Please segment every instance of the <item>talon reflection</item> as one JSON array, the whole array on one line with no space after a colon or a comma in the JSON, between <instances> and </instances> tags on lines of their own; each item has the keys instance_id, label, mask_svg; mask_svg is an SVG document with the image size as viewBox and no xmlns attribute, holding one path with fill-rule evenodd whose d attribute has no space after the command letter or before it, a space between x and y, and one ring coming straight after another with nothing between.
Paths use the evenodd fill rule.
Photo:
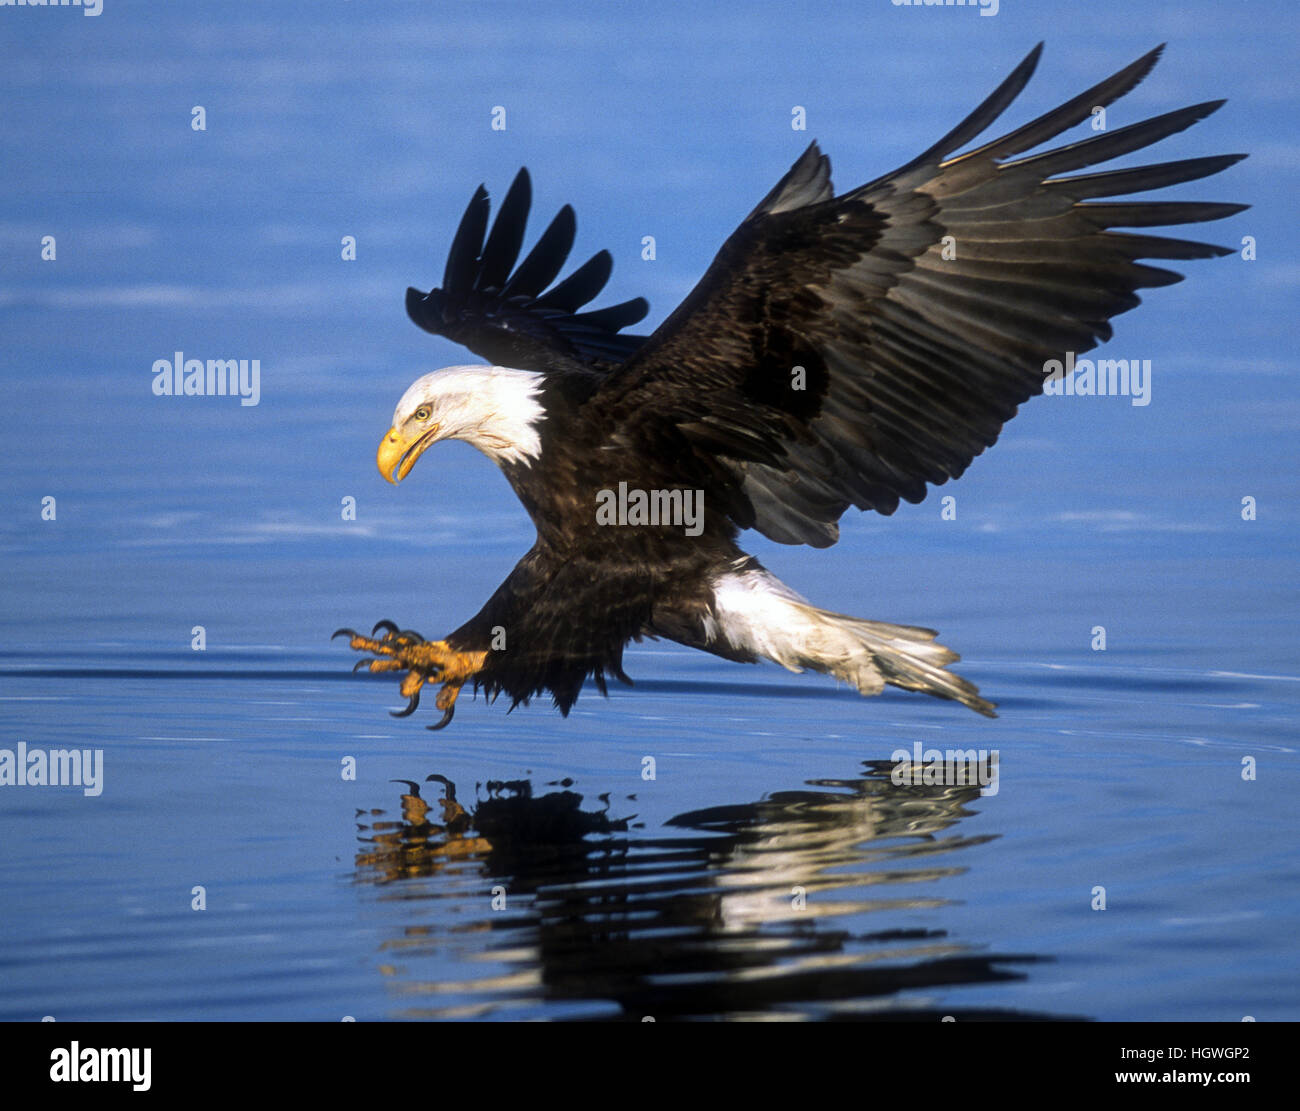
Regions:
<instances>
[{"instance_id":1,"label":"talon reflection","mask_svg":"<svg viewBox=\"0 0 1300 1111\"><path fill-rule=\"evenodd\" d=\"M579 792L568 779L545 783L535 796L531 780L485 780L460 802L451 779L435 772L424 780L445 787L442 799L421 800L405 779L401 823L374 820L360 830L355 879L363 885L417 884L375 896L371 909L397 908L380 949L396 1012L402 1018L625 1018L754 1018L966 1020L1081 1018L1058 1004L1053 1013L1022 1010L1022 993L994 994L998 985L1024 982L1051 956L997 947L961 913L962 874L992 867L997 858L977 849L996 841L996 799L982 797L979 784L895 784L893 761L870 761L845 774L811 778L756 798L743 796L639 826L629 799L596 789ZM508 896L508 906L489 903L488 891ZM970 988L982 985L982 997L968 1000Z\"/></svg>"}]
</instances>

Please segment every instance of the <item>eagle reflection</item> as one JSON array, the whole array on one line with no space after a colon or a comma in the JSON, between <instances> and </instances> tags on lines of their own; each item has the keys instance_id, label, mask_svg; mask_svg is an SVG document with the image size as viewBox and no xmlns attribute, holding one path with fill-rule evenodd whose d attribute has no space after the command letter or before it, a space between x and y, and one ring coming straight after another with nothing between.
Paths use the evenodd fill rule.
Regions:
<instances>
[{"instance_id":1,"label":"eagle reflection","mask_svg":"<svg viewBox=\"0 0 1300 1111\"><path fill-rule=\"evenodd\" d=\"M679 814L659 837L639 832L627 802L586 809L568 780L535 797L530 781L494 782L467 808L448 779L431 774L444 793L432 803L408 780L400 820L363 823L356 862L358 882L400 888L404 909L427 897L428 915L386 943L384 971L403 1003L398 1018L538 1017L560 1002L566 1017L643 1019L776 1017L907 1020L1060 1018L1014 1010L964 1009L946 990L957 986L1026 979L1023 967L1046 958L1027 954L989 953L916 920L950 903L940 895L907 890L965 872L959 853L996 835L962 836L955 828L979 800L979 786L896 785L888 762L871 761L857 778L809 780L805 789L778 792L760 800ZM421 975L425 961L438 966L437 975ZM414 892L410 882L436 881Z\"/></svg>"}]
</instances>

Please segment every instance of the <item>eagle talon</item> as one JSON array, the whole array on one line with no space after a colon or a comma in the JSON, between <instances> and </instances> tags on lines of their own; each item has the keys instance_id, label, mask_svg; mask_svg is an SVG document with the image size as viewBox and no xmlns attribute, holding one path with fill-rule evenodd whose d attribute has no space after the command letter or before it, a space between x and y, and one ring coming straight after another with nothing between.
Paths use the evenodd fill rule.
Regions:
<instances>
[{"instance_id":1,"label":"eagle talon","mask_svg":"<svg viewBox=\"0 0 1300 1111\"><path fill-rule=\"evenodd\" d=\"M404 718L409 716L415 712L418 707L420 699L420 691L418 687L409 697L408 705L403 709L395 711L389 711L390 715L396 718Z\"/></svg>"},{"instance_id":2,"label":"eagle talon","mask_svg":"<svg viewBox=\"0 0 1300 1111\"><path fill-rule=\"evenodd\" d=\"M440 721L435 724L425 727L430 731L438 731L450 724L454 716L455 708L454 702L446 708Z\"/></svg>"},{"instance_id":3,"label":"eagle talon","mask_svg":"<svg viewBox=\"0 0 1300 1111\"><path fill-rule=\"evenodd\" d=\"M413 630L399 628L394 622L383 620L374 625L374 633L384 635L367 637L343 628L336 635L349 636L351 649L370 654L374 657L355 661L352 672L405 672L399 691L409 701L403 709L388 711L394 718L406 718L418 709L420 690L429 682L442 683L435 706L444 716L429 729L441 730L453 720L455 699L464 683L481 671L487 653L465 651L452 648L444 641L429 642Z\"/></svg>"},{"instance_id":4,"label":"eagle talon","mask_svg":"<svg viewBox=\"0 0 1300 1111\"><path fill-rule=\"evenodd\" d=\"M347 636L349 639L358 637L360 635L355 630L348 628L340 628L331 635L331 640L337 639L341 636Z\"/></svg>"}]
</instances>

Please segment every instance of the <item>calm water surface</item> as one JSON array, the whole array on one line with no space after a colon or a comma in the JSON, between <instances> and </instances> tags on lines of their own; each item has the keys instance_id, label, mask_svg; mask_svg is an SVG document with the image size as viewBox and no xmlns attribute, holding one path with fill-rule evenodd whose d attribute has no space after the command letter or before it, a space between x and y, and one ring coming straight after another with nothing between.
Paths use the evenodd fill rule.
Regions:
<instances>
[{"instance_id":1,"label":"calm water surface","mask_svg":"<svg viewBox=\"0 0 1300 1111\"><path fill-rule=\"evenodd\" d=\"M104 793L93 800L72 788L8 789L0 819L5 940L0 1018L295 1018L797 1016L913 1017L1292 1018L1296 992L1294 930L1300 883L1294 848L1296 678L1278 673L1229 673L1200 653L1080 654L1054 662L970 658L967 672L1002 703L993 723L905 693L866 702L824 681L649 646L631 654L636 690L585 696L567 722L539 705L513 713L472 702L438 735L383 715L400 701L391 682L350 678L342 651L261 647L200 653L104 643L87 652L6 652L0 678L7 733L34 747L94 746L105 750ZM893 783L890 757L914 746L997 750L999 776L991 788ZM1015 616L990 611L989 625L1014 638ZM1242 758L1257 760L1258 779L1242 779ZM1107 909L1092 910L1095 887L1105 887ZM205 889L206 910L191 909L195 886Z\"/></svg>"}]
</instances>

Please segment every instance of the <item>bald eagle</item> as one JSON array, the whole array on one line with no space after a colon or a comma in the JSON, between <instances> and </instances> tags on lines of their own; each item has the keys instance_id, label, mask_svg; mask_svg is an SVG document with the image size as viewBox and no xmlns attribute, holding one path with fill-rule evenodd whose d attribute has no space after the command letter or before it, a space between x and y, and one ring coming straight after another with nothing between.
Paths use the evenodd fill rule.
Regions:
<instances>
[{"instance_id":1,"label":"bald eagle","mask_svg":"<svg viewBox=\"0 0 1300 1111\"><path fill-rule=\"evenodd\" d=\"M827 158L814 142L728 238L694 290L648 338L622 333L649 311L643 298L583 313L608 280L612 257L603 250L555 286L576 234L573 210L566 205L517 267L531 198L530 176L520 169L488 232L489 195L477 189L452 241L441 288L407 291L407 312L421 328L463 344L489 364L448 367L420 377L402 396L378 449L377 466L389 482L402 481L431 444L451 437L469 442L498 464L536 526L537 541L477 615L437 642L383 620L367 636L342 628L370 672L403 672L404 716L415 711L425 682L441 683L436 703L446 726L465 683L518 704L546 691L566 716L588 677L605 693L607 675L625 682L622 651L631 639L664 638L729 659L825 672L872 696L888 685L953 700L992 718L995 706L945 666L958 659L930 629L863 620L816 607L771 574L736 543L745 528L786 544L833 545L848 507L889 514L963 472L1028 398L1042 392L1049 366L1111 338L1110 318L1139 304L1135 290L1177 283L1182 276L1138 259L1190 260L1231 254L1227 248L1126 230L1220 219L1247 206L1202 202L1101 201L1215 175L1244 155L1223 155L1064 176L1146 147L1212 114L1223 101L1201 103L1035 154L1027 154L1133 89L1158 61L1160 46L1066 103L1000 138L958 154L999 116L1028 82L1041 53L1041 42L981 105L933 146L897 170L836 197Z\"/></svg>"}]
</instances>

